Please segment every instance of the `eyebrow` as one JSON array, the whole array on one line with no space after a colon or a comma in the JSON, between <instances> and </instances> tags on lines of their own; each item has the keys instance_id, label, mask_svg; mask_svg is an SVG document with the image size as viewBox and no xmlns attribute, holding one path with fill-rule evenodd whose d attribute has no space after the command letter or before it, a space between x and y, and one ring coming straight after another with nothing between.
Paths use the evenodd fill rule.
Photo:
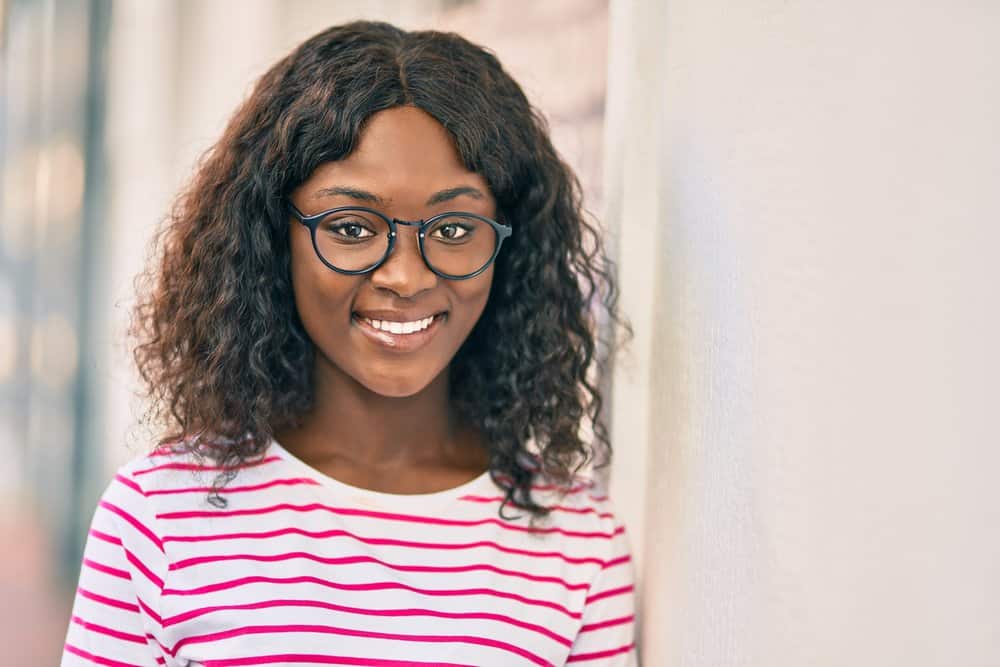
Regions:
<instances>
[{"instance_id":1,"label":"eyebrow","mask_svg":"<svg viewBox=\"0 0 1000 667\"><path fill-rule=\"evenodd\" d=\"M361 201L384 205L392 201L391 198L384 199L373 193L356 188L341 186L334 186L317 190L312 197L317 199L329 196L346 196ZM457 186L434 193L426 202L427 206L439 204L456 198L463 195L467 195L477 199L485 199L484 194L479 189L469 186Z\"/></svg>"}]
</instances>

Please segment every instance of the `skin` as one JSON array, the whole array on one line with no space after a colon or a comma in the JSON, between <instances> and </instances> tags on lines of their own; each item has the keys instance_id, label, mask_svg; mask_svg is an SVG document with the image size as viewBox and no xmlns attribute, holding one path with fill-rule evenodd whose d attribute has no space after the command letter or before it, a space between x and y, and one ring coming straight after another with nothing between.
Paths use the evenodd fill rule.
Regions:
<instances>
[{"instance_id":1,"label":"skin","mask_svg":"<svg viewBox=\"0 0 1000 667\"><path fill-rule=\"evenodd\" d=\"M291 271L297 310L315 349L314 382L315 404L299 426L276 433L276 439L289 451L323 473L350 485L390 493L427 493L455 487L482 473L488 466L487 448L480 431L460 421L449 400L448 365L485 309L493 277L493 266L472 279L454 281L439 277L427 268L419 253L416 227L400 226L395 246L388 260L375 271L357 277L330 271L316 256L307 227L290 218ZM430 114L408 105L382 111L370 118L354 151L343 160L321 164L290 196L295 206L308 216L337 206L358 205L374 208L393 218L416 221L449 210L463 210L496 219L496 203L483 177L465 169L450 134ZM431 313L448 311L439 331L426 346L408 353L384 349L368 339L351 317L356 310L393 309ZM380 201L329 191L339 187L377 195ZM450 190L444 201L428 205L431 195Z\"/></svg>"}]
</instances>

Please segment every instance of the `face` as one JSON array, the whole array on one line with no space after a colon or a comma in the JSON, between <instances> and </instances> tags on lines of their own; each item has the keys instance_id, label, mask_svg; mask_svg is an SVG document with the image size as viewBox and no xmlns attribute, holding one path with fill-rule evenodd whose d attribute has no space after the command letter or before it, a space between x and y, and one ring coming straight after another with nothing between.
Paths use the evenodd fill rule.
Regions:
<instances>
[{"instance_id":1,"label":"face","mask_svg":"<svg viewBox=\"0 0 1000 667\"><path fill-rule=\"evenodd\" d=\"M397 225L398 234L390 257L375 271L362 275L344 275L331 270L316 256L308 228L290 217L291 267L296 305L304 327L316 347L317 373L348 377L376 394L400 398L418 393L441 375L484 311L492 282L493 266L469 280L452 280L439 277L426 266L419 252L416 227ZM305 216L342 206L364 206L401 220L423 220L445 211L465 211L496 220L496 203L483 177L465 169L450 134L431 116L416 107L395 107L371 116L354 151L344 159L320 165L291 195L292 202ZM426 324L434 316L428 329L406 332Z\"/></svg>"}]
</instances>

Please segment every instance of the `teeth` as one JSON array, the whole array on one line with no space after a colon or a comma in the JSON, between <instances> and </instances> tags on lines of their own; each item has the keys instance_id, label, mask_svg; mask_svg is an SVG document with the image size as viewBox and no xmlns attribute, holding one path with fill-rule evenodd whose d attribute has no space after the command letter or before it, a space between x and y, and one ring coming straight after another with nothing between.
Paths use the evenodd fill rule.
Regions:
<instances>
[{"instance_id":1,"label":"teeth","mask_svg":"<svg viewBox=\"0 0 1000 667\"><path fill-rule=\"evenodd\" d=\"M434 317L432 316L422 320L409 322L395 322L376 320L366 318L362 318L374 328L396 334L408 334L424 330L433 322Z\"/></svg>"}]
</instances>

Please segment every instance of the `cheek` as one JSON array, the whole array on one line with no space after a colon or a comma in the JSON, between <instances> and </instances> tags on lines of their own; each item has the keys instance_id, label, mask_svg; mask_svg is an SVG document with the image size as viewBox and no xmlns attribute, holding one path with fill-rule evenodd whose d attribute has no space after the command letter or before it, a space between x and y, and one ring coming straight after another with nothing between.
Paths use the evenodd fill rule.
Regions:
<instances>
[{"instance_id":1,"label":"cheek","mask_svg":"<svg viewBox=\"0 0 1000 667\"><path fill-rule=\"evenodd\" d=\"M487 271L473 279L457 282L453 287L456 298L460 303L464 312L467 316L468 324L470 329L480 317L488 301L491 289L493 276L493 270L491 266Z\"/></svg>"},{"instance_id":2,"label":"cheek","mask_svg":"<svg viewBox=\"0 0 1000 667\"><path fill-rule=\"evenodd\" d=\"M307 233L305 240L294 238L291 253L291 273L296 309L311 338L315 341L319 332L324 331L336 320L341 310L347 313L343 318L346 323L349 318L349 302L358 282L357 277L338 274L324 266L316 257Z\"/></svg>"}]
</instances>

